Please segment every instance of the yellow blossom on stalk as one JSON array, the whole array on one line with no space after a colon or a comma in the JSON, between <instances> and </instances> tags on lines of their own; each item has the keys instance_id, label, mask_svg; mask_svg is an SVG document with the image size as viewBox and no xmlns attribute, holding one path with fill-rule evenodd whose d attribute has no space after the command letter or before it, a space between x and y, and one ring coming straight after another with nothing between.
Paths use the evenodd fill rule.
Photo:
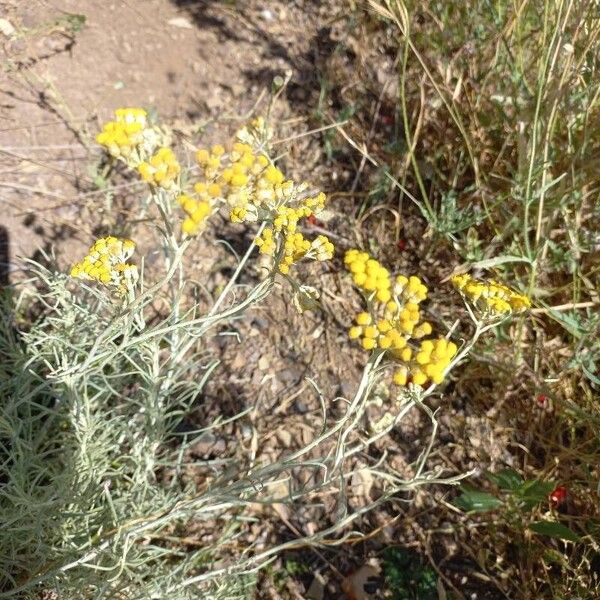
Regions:
<instances>
[{"instance_id":1,"label":"yellow blossom on stalk","mask_svg":"<svg viewBox=\"0 0 600 600\"><path fill-rule=\"evenodd\" d=\"M318 235L310 244L309 250L306 254L306 257L319 261L331 260L333 258L334 250L335 249L333 243L324 235Z\"/></svg>"},{"instance_id":2,"label":"yellow blossom on stalk","mask_svg":"<svg viewBox=\"0 0 600 600\"><path fill-rule=\"evenodd\" d=\"M332 258L334 249L333 245L326 236L321 235L311 242L304 237L300 232L289 233L285 236L283 245L280 252L281 256L278 265L278 270L283 274L288 274L291 266L303 258L311 258L318 261L330 260ZM273 256L277 253L277 242L272 228L266 228L261 235L255 240L255 244L259 247L261 253Z\"/></svg>"},{"instance_id":3,"label":"yellow blossom on stalk","mask_svg":"<svg viewBox=\"0 0 600 600\"><path fill-rule=\"evenodd\" d=\"M224 153L224 148L220 145L216 145L209 151L205 149L199 149L196 153L196 159L199 165L203 168L206 179L209 180L213 179L218 172L221 165L221 158Z\"/></svg>"},{"instance_id":4,"label":"yellow blossom on stalk","mask_svg":"<svg viewBox=\"0 0 600 600\"><path fill-rule=\"evenodd\" d=\"M143 162L138 166L138 170L143 180L153 186L157 186L167 190L174 190L177 186L176 181L181 169L176 157L172 150L167 147L161 147L147 162Z\"/></svg>"},{"instance_id":5,"label":"yellow blossom on stalk","mask_svg":"<svg viewBox=\"0 0 600 600\"><path fill-rule=\"evenodd\" d=\"M397 296L402 297L405 301L417 304L427 298L428 291L426 287L419 278L415 276L407 277L403 275L400 275L396 277L394 288L394 294Z\"/></svg>"},{"instance_id":6,"label":"yellow blossom on stalk","mask_svg":"<svg viewBox=\"0 0 600 600\"><path fill-rule=\"evenodd\" d=\"M248 143L252 145L258 143L268 143L273 136L273 131L262 116L258 116L237 132L236 137L242 142Z\"/></svg>"},{"instance_id":7,"label":"yellow blossom on stalk","mask_svg":"<svg viewBox=\"0 0 600 600\"><path fill-rule=\"evenodd\" d=\"M370 310L358 314L348 336L358 341L365 350L380 349L396 366L393 378L395 385L404 386L410 382L416 385L423 386L430 382L437 384L442 382L446 370L457 351L456 344L443 338L421 341L418 346L415 342L433 333L431 324L422 320L419 304L427 298L428 289L418 277L399 275L393 278L389 271L367 253L352 249L347 251L344 260L346 268L352 276L353 282L366 296Z\"/></svg>"},{"instance_id":8,"label":"yellow blossom on stalk","mask_svg":"<svg viewBox=\"0 0 600 600\"><path fill-rule=\"evenodd\" d=\"M502 284L492 280L484 282L477 281L468 274L462 274L451 277L451 282L458 291L485 315L496 317L506 315L512 312L521 312L531 307L531 300L526 296L521 294Z\"/></svg>"},{"instance_id":9,"label":"yellow blossom on stalk","mask_svg":"<svg viewBox=\"0 0 600 600\"><path fill-rule=\"evenodd\" d=\"M110 155L125 162L129 167L136 168L160 143L161 135L157 128L148 126L147 112L141 108L117 108L115 112L115 120L107 122L100 133L96 137L96 141L105 148Z\"/></svg>"},{"instance_id":10,"label":"yellow blossom on stalk","mask_svg":"<svg viewBox=\"0 0 600 600\"><path fill-rule=\"evenodd\" d=\"M86 280L94 281L114 288L118 295L124 296L132 291L138 279L137 267L126 262L131 256L135 249L135 243L130 240L109 236L97 240L82 261L73 266L70 273L71 277Z\"/></svg>"},{"instance_id":11,"label":"yellow blossom on stalk","mask_svg":"<svg viewBox=\"0 0 600 600\"><path fill-rule=\"evenodd\" d=\"M287 274L291 265L306 256L311 247L310 241L306 240L301 233L291 233L286 236L283 247L283 255L278 265L279 271L283 274Z\"/></svg>"},{"instance_id":12,"label":"yellow blossom on stalk","mask_svg":"<svg viewBox=\"0 0 600 600\"><path fill-rule=\"evenodd\" d=\"M187 216L182 224L182 232L187 235L192 236L197 235L204 227L207 219L210 215L212 211L210 202L206 199L201 198L197 199L187 195L179 195L178 200L181 207Z\"/></svg>"},{"instance_id":13,"label":"yellow blossom on stalk","mask_svg":"<svg viewBox=\"0 0 600 600\"><path fill-rule=\"evenodd\" d=\"M307 198L304 202L305 212L305 216L308 216L310 214L318 214L324 210L327 198L324 192L319 192L316 196ZM307 215L307 210L309 211Z\"/></svg>"},{"instance_id":14,"label":"yellow blossom on stalk","mask_svg":"<svg viewBox=\"0 0 600 600\"><path fill-rule=\"evenodd\" d=\"M346 253L344 260L347 268L352 273L354 284L368 294L373 294L376 299L380 302L387 302L391 300L392 296L391 288L392 284L389 271L385 268L377 261L373 259L365 252L360 252L357 250L351 250Z\"/></svg>"},{"instance_id":15,"label":"yellow blossom on stalk","mask_svg":"<svg viewBox=\"0 0 600 600\"><path fill-rule=\"evenodd\" d=\"M417 352L414 357L414 362L410 368L410 373L414 384L423 385L429 378L436 384L440 384L443 380L444 376L444 372L456 354L457 350L456 344L443 338L439 338L435 340L424 340L420 345Z\"/></svg>"},{"instance_id":16,"label":"yellow blossom on stalk","mask_svg":"<svg viewBox=\"0 0 600 600\"><path fill-rule=\"evenodd\" d=\"M275 210L276 215L273 221L274 230L279 232L285 230L288 232L294 232L300 219L311 214L312 211L308 210L304 207L299 207L295 208L286 206L281 206Z\"/></svg>"},{"instance_id":17,"label":"yellow blossom on stalk","mask_svg":"<svg viewBox=\"0 0 600 600\"><path fill-rule=\"evenodd\" d=\"M256 238L254 242L259 249L261 253L272 256L275 252L276 248L276 243L273 237L273 230L269 228L265 228L262 233L262 235Z\"/></svg>"},{"instance_id":18,"label":"yellow blossom on stalk","mask_svg":"<svg viewBox=\"0 0 600 600\"><path fill-rule=\"evenodd\" d=\"M304 258L320 261L332 259L335 247L326 236L322 235L311 241L297 231L303 219L319 213L325 208L327 196L321 192L312 192L306 182L297 183L286 178L282 170L271 162L264 151L264 146L270 137L270 132L264 120L260 118L238 132L236 141L227 148L217 144L210 149L202 148L197 150L196 157L204 178L195 185L196 193L209 195L209 203L222 202L228 204L230 220L235 223L264 221L270 225L255 242L262 253L273 256L278 271L286 275L293 264ZM193 229L192 224L186 220L185 229Z\"/></svg>"}]
</instances>

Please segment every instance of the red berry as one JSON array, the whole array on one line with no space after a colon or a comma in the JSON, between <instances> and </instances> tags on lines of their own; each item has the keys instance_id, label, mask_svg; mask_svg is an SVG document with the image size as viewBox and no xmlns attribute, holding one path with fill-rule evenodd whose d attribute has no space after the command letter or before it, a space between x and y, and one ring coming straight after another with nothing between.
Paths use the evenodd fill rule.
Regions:
<instances>
[{"instance_id":1,"label":"red berry","mask_svg":"<svg viewBox=\"0 0 600 600\"><path fill-rule=\"evenodd\" d=\"M406 248L406 241L401 239L397 243L397 247L399 251L404 251Z\"/></svg>"},{"instance_id":2,"label":"red berry","mask_svg":"<svg viewBox=\"0 0 600 600\"><path fill-rule=\"evenodd\" d=\"M537 396L536 401L537 405L541 408L546 408L548 404L548 398L545 394L541 394Z\"/></svg>"},{"instance_id":3,"label":"red berry","mask_svg":"<svg viewBox=\"0 0 600 600\"><path fill-rule=\"evenodd\" d=\"M566 501L567 495L567 488L564 486L557 486L549 495L550 502L552 506L556 508L562 505Z\"/></svg>"},{"instance_id":4,"label":"red berry","mask_svg":"<svg viewBox=\"0 0 600 600\"><path fill-rule=\"evenodd\" d=\"M313 226L317 225L317 221L316 217L314 213L311 213L307 218L307 222L312 226Z\"/></svg>"}]
</instances>

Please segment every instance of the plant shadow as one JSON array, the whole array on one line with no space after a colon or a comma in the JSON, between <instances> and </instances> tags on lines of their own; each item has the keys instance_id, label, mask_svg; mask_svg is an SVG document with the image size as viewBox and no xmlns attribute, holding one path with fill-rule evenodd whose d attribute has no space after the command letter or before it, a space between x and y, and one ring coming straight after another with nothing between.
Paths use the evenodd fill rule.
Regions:
<instances>
[{"instance_id":1,"label":"plant shadow","mask_svg":"<svg viewBox=\"0 0 600 600\"><path fill-rule=\"evenodd\" d=\"M295 48L292 40L282 33L274 33L268 28L273 18L271 9L265 8L262 12L262 19L249 3L235 3L230 7L216 0L170 0L174 5L188 14L198 29L212 31L220 42L233 41L240 45L251 47L256 60L251 68L241 68L242 81L235 82L249 87L254 84L263 89L270 89L276 76L281 76L286 69L292 71L292 77L284 92L284 96L293 108L294 114L312 114L318 105L323 84L322 75L326 68L327 62L340 46L332 37L331 27L326 25L317 28L313 31L302 30L309 38L305 46L307 50ZM297 31L290 31L290 38Z\"/></svg>"}]
</instances>

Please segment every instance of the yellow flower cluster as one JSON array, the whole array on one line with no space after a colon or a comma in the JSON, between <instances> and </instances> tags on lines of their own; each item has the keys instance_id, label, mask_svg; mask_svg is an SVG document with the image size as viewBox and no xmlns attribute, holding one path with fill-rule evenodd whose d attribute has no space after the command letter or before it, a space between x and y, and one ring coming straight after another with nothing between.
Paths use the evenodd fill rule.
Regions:
<instances>
[{"instance_id":1,"label":"yellow flower cluster","mask_svg":"<svg viewBox=\"0 0 600 600\"><path fill-rule=\"evenodd\" d=\"M288 231L285 235L279 260L278 267L279 271L283 274L288 274L291 265L303 258L307 258L319 261L323 261L330 260L333 256L334 250L334 246L325 235L320 235L311 242L304 237L302 233ZM277 250L277 242L274 236L273 228L266 228L260 237L255 240L255 244L259 247L261 253L273 256Z\"/></svg>"},{"instance_id":2,"label":"yellow flower cluster","mask_svg":"<svg viewBox=\"0 0 600 600\"><path fill-rule=\"evenodd\" d=\"M393 285L389 270L384 267L376 260L370 257L367 253L352 249L345 254L345 263L348 269L352 274L354 283L368 295L373 295L373 299L382 303L389 303L393 297L398 297L407 303L407 309L415 312L415 306L427 298L427 288L418 277L414 276L408 278L402 275L397 276ZM395 312L398 308L397 303L391 303L387 312Z\"/></svg>"},{"instance_id":3,"label":"yellow flower cluster","mask_svg":"<svg viewBox=\"0 0 600 600\"><path fill-rule=\"evenodd\" d=\"M198 199L185 195L178 196L178 202L187 216L182 224L182 232L187 235L195 235L204 227L206 220L212 211L210 202L204 199Z\"/></svg>"},{"instance_id":4,"label":"yellow flower cluster","mask_svg":"<svg viewBox=\"0 0 600 600\"><path fill-rule=\"evenodd\" d=\"M70 273L71 277L86 280L95 281L115 288L119 295L126 295L128 291L132 290L138 279L137 267L126 262L131 256L135 249L135 243L128 239L121 239L111 236L98 239L90 249L82 261L73 266Z\"/></svg>"},{"instance_id":5,"label":"yellow flower cluster","mask_svg":"<svg viewBox=\"0 0 600 600\"><path fill-rule=\"evenodd\" d=\"M406 352L401 352L407 348L407 337L403 336L399 330L391 320L387 319L380 319L376 322L370 312L361 312L356 317L356 325L349 330L349 336L352 340L361 338L361 344L364 349L369 350L380 348L386 350L390 349L398 353L398 356L406 356Z\"/></svg>"},{"instance_id":6,"label":"yellow flower cluster","mask_svg":"<svg viewBox=\"0 0 600 600\"><path fill-rule=\"evenodd\" d=\"M262 235L256 238L255 241L256 246L260 249L261 253L269 255L273 255L275 253L277 245L275 240L273 237L273 230L270 228L265 228L262 233Z\"/></svg>"},{"instance_id":7,"label":"yellow flower cluster","mask_svg":"<svg viewBox=\"0 0 600 600\"><path fill-rule=\"evenodd\" d=\"M185 236L196 236L205 226L207 218L222 204L228 204L230 220L237 223L263 221L271 225L256 242L262 253L273 256L278 270L287 275L292 264L304 258L322 261L332 258L334 249L328 238L322 235L311 241L297 232L298 222L325 209L326 197L323 193L310 193L308 183L297 184L286 178L282 171L271 162L263 148L273 134L263 118L258 118L237 133L237 141L227 148L218 144L209 149L197 149L196 158L204 178L195 184L193 192L181 190L179 180L181 168L174 153L163 141L164 136L157 127L149 127L146 110L136 108L124 108L115 110L115 121L106 124L96 139L114 156L118 157L137 170L143 180L153 187L177 194L179 204L185 214L181 227Z\"/></svg>"},{"instance_id":8,"label":"yellow flower cluster","mask_svg":"<svg viewBox=\"0 0 600 600\"><path fill-rule=\"evenodd\" d=\"M320 235L312 241L309 251L306 255L308 257L318 261L332 260L335 248L332 242L324 235Z\"/></svg>"},{"instance_id":9,"label":"yellow flower cluster","mask_svg":"<svg viewBox=\"0 0 600 600\"><path fill-rule=\"evenodd\" d=\"M442 383L445 371L456 354L457 350L456 344L443 338L439 338L435 340L423 340L414 356L414 360L412 366L402 365L394 374L393 381L398 385L403 386L407 383L409 376L414 384L422 386L429 380L436 384Z\"/></svg>"},{"instance_id":10,"label":"yellow flower cluster","mask_svg":"<svg viewBox=\"0 0 600 600\"><path fill-rule=\"evenodd\" d=\"M367 253L352 248L345 255L345 264L353 279L355 285L366 294L370 312L362 312L357 315L355 325L349 329L349 338L360 340L361 345L365 350L382 349L399 366L394 375L394 382L403 387L409 380L421 386L428 382L441 383L446 369L457 350L456 345L443 338L432 340L425 340L415 349L410 340L417 340L432 334L432 325L426 321L422 321L419 304L427 298L428 289L417 276L407 277L401 274L393 279L389 271Z\"/></svg>"},{"instance_id":11,"label":"yellow flower cluster","mask_svg":"<svg viewBox=\"0 0 600 600\"><path fill-rule=\"evenodd\" d=\"M230 206L230 217L233 222L257 221L259 210L276 212L284 207L282 201L288 199L294 191L294 184L290 181L286 182L283 173L269 161L266 155L261 152L255 153L249 144L235 142L228 154L222 146L216 145L211 150L201 149L196 152L197 161L203 169L207 185L216 184L220 186L223 200ZM287 217L292 221L312 213L310 208L308 213L288 214L284 211L277 215L280 219L274 226L279 232Z\"/></svg>"},{"instance_id":12,"label":"yellow flower cluster","mask_svg":"<svg viewBox=\"0 0 600 600\"><path fill-rule=\"evenodd\" d=\"M274 133L272 128L270 127L262 116L258 116L249 123L240 129L236 134L237 139L241 142L254 145L258 142L260 144L267 144L272 138Z\"/></svg>"},{"instance_id":13,"label":"yellow flower cluster","mask_svg":"<svg viewBox=\"0 0 600 600\"><path fill-rule=\"evenodd\" d=\"M451 277L451 282L458 291L475 305L485 315L496 317L508 314L512 312L520 312L526 310L531 307L531 302L528 297L519 293L500 283L490 280L486 282L477 281L468 274L462 274Z\"/></svg>"},{"instance_id":14,"label":"yellow flower cluster","mask_svg":"<svg viewBox=\"0 0 600 600\"><path fill-rule=\"evenodd\" d=\"M309 240L305 239L302 233L296 232L298 233L290 233L285 237L285 241L283 247L283 255L280 262L279 267L280 272L284 274L288 273L291 265L305 256L308 252L310 250L311 244Z\"/></svg>"},{"instance_id":15,"label":"yellow flower cluster","mask_svg":"<svg viewBox=\"0 0 600 600\"><path fill-rule=\"evenodd\" d=\"M294 208L286 206L281 206L275 210L276 215L273 221L273 227L276 232L280 232L285 230L289 233L295 232L299 220L304 217L308 217L312 212L309 208L305 206L297 208Z\"/></svg>"},{"instance_id":16,"label":"yellow flower cluster","mask_svg":"<svg viewBox=\"0 0 600 600\"><path fill-rule=\"evenodd\" d=\"M176 157L172 150L167 147L161 147L148 161L140 163L138 167L138 171L143 180L153 186L157 186L167 190L177 189L177 179L181 169Z\"/></svg>"},{"instance_id":17,"label":"yellow flower cluster","mask_svg":"<svg viewBox=\"0 0 600 600\"><path fill-rule=\"evenodd\" d=\"M354 284L368 294L374 293L375 300L384 303L390 301L392 297L390 272L376 260L371 258L367 253L354 249L347 252L345 256L345 262L347 269L352 273Z\"/></svg>"},{"instance_id":18,"label":"yellow flower cluster","mask_svg":"<svg viewBox=\"0 0 600 600\"><path fill-rule=\"evenodd\" d=\"M96 140L100 145L104 146L109 154L114 157L122 160L132 167L137 166L147 154L151 154L159 142L160 134L156 129L148 126L146 110L139 108L120 108L115 110L115 120L106 123L101 132L97 134Z\"/></svg>"},{"instance_id":19,"label":"yellow flower cluster","mask_svg":"<svg viewBox=\"0 0 600 600\"><path fill-rule=\"evenodd\" d=\"M199 196L212 207L218 202L226 203L229 207L231 221L235 223L265 221L271 224L256 241L261 253L273 256L279 271L287 275L292 264L303 258L318 260L329 260L333 255L334 247L327 237L321 235L311 242L297 232L298 223L302 219L322 211L326 203L325 193L310 193L308 183L297 184L286 178L282 171L272 163L261 148L268 136L264 120L258 119L250 126L237 133L238 140L227 149L217 144L210 149L199 149L196 153L196 159L202 170L204 178L196 187L201 186L206 197ZM193 212L183 207L188 216L183 227L186 233L193 235L199 228L192 226ZM187 201L187 205L192 208L191 202Z\"/></svg>"}]
</instances>

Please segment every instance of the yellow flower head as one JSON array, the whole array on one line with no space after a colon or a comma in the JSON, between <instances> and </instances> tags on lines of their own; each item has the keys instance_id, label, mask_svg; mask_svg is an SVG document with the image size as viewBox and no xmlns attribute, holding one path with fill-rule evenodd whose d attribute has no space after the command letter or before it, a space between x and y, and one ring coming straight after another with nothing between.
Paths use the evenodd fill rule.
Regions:
<instances>
[{"instance_id":1,"label":"yellow flower head","mask_svg":"<svg viewBox=\"0 0 600 600\"><path fill-rule=\"evenodd\" d=\"M149 126L146 111L141 108L117 108L115 112L115 120L107 122L100 133L96 137L96 141L105 148L110 155L124 162L131 168L137 167L144 158L152 153L159 143L161 136L157 129Z\"/></svg>"},{"instance_id":2,"label":"yellow flower head","mask_svg":"<svg viewBox=\"0 0 600 600\"><path fill-rule=\"evenodd\" d=\"M179 195L178 201L182 209L187 215L182 224L182 231L185 235L192 236L197 235L205 227L206 221L212 212L211 203L206 199L199 199L186 195Z\"/></svg>"},{"instance_id":3,"label":"yellow flower head","mask_svg":"<svg viewBox=\"0 0 600 600\"><path fill-rule=\"evenodd\" d=\"M128 239L121 239L113 236L97 239L82 261L73 266L70 273L71 277L84 280L95 281L104 285L113 287L118 295L124 296L133 289L138 279L137 267L126 262L131 256L135 249L135 243Z\"/></svg>"},{"instance_id":4,"label":"yellow flower head","mask_svg":"<svg viewBox=\"0 0 600 600\"><path fill-rule=\"evenodd\" d=\"M309 258L314 258L314 260L321 261L331 260L333 258L334 250L334 244L324 235L320 235L312 241L309 250L306 255Z\"/></svg>"},{"instance_id":5,"label":"yellow flower head","mask_svg":"<svg viewBox=\"0 0 600 600\"><path fill-rule=\"evenodd\" d=\"M287 274L291 266L307 255L307 254L311 248L311 242L304 238L303 234L299 233L290 233L284 238L283 247L283 255L278 266L279 270L282 274Z\"/></svg>"},{"instance_id":6,"label":"yellow flower head","mask_svg":"<svg viewBox=\"0 0 600 600\"><path fill-rule=\"evenodd\" d=\"M509 314L513 312L521 312L531 307L531 300L526 296L521 294L502 284L492 280L482 282L474 279L468 274L460 274L452 277L451 282L456 289L480 311L486 316L495 318Z\"/></svg>"},{"instance_id":7,"label":"yellow flower head","mask_svg":"<svg viewBox=\"0 0 600 600\"><path fill-rule=\"evenodd\" d=\"M236 142L227 146L218 144L209 148L198 148L194 154L203 176L193 185L193 192L179 193L179 203L186 216L182 224L182 230L185 236L194 236L202 230L210 214L216 210L218 204L228 204L230 222L238 223L262 221L270 225L255 241L261 253L272 256L279 273L287 274L293 264L304 258L319 261L331 260L335 248L326 235L319 235L311 241L297 230L303 225L302 220L324 209L327 199L324 193L311 191L307 183L299 183L286 179L284 172L269 159L264 150L271 133L263 118L259 118L238 133ZM172 151L162 146L152 157L139 163L137 167L141 177L151 185L180 192L178 183L180 168Z\"/></svg>"},{"instance_id":8,"label":"yellow flower head","mask_svg":"<svg viewBox=\"0 0 600 600\"><path fill-rule=\"evenodd\" d=\"M199 197L213 203L220 201L228 204L230 220L235 223L265 221L271 225L255 241L261 253L273 256L277 262L276 269L287 275L291 266L303 258L321 261L333 258L334 246L325 235L320 235L311 241L298 232L302 220L323 210L327 199L324 193L311 193L307 183L298 183L286 179L284 172L270 161L262 149L271 136L263 118L259 118L238 132L236 142L226 148L220 145L197 150L195 158L203 171L203 180L197 183L194 188ZM186 229L193 230L192 224L188 222Z\"/></svg>"},{"instance_id":9,"label":"yellow flower head","mask_svg":"<svg viewBox=\"0 0 600 600\"><path fill-rule=\"evenodd\" d=\"M138 170L143 180L153 186L161 187L166 190L172 190L177 189L177 179L181 169L176 157L172 150L167 147L161 147L147 162L143 162L138 166Z\"/></svg>"},{"instance_id":10,"label":"yellow flower head","mask_svg":"<svg viewBox=\"0 0 600 600\"><path fill-rule=\"evenodd\" d=\"M263 231L261 236L255 239L255 243L258 247L261 253L272 256L275 252L276 248L276 243L273 237L273 230L269 228L265 228Z\"/></svg>"},{"instance_id":11,"label":"yellow flower head","mask_svg":"<svg viewBox=\"0 0 600 600\"><path fill-rule=\"evenodd\" d=\"M377 261L369 256L366 252L361 252L354 249L347 252L344 260L346 267L352 274L354 284L375 300L382 303L386 303L392 299L392 285L389 271Z\"/></svg>"}]
</instances>

